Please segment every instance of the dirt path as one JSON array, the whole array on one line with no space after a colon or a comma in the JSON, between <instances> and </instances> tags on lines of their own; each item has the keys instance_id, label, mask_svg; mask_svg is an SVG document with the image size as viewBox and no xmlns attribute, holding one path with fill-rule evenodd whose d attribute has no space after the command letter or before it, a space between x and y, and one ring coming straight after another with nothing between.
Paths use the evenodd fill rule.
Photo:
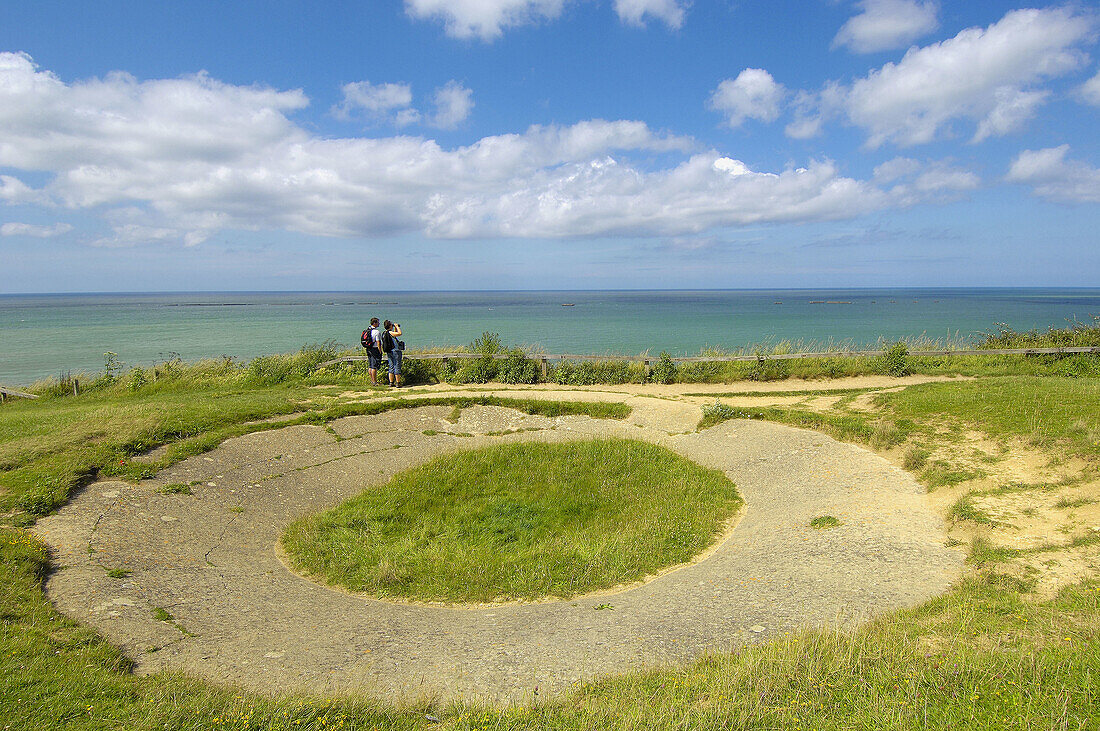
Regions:
<instances>
[{"instance_id":1,"label":"dirt path","mask_svg":"<svg viewBox=\"0 0 1100 731\"><path fill-rule=\"evenodd\" d=\"M580 396L628 402L636 411L623 423L579 417L546 418L493 407L468 407L452 425L447 406L340 419L324 427L298 426L239 437L138 484L100 481L83 491L56 515L39 521L36 530L56 549L59 568L47 582L48 595L64 613L96 627L134 658L139 672L173 669L268 692L363 693L392 697L474 697L518 701L558 692L579 680L654 664L688 660L702 653L767 639L800 626L846 625L878 612L920 602L946 590L962 569L963 553L945 548L943 526L911 476L871 453L816 433L763 422L735 420L696 434L699 406L682 400L591 390ZM511 441L583 439L597 435L625 436L662 444L703 465L721 469L736 483L747 503L739 526L705 560L611 595L555 602L464 608L384 602L329 589L294 575L277 558L275 547L285 525L295 517L331 506L407 468L446 451ZM844 524L831 530L811 530L808 522L822 514L837 516ZM191 495L158 492L166 483L193 483ZM540 396L577 399L578 392L540 389ZM154 617L157 607L171 614L171 621ZM533 431L491 436L513 428ZM110 569L130 572L112 579Z\"/></svg>"}]
</instances>

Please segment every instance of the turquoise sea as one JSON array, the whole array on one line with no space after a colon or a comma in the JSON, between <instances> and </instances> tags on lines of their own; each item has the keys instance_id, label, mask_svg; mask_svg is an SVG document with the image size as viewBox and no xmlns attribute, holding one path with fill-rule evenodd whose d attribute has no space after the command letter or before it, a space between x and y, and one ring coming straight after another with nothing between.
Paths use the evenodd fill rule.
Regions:
<instances>
[{"instance_id":1,"label":"turquoise sea","mask_svg":"<svg viewBox=\"0 0 1100 731\"><path fill-rule=\"evenodd\" d=\"M879 340L926 335L932 338L973 337L1004 322L1017 329L1059 327L1100 314L1100 289L862 289L838 290L475 292L407 292L179 293L0 295L0 384L13 386L68 372L101 371L106 350L116 353L125 364L146 366L178 355L186 360L225 355L243 359L290 350L331 339L351 346L372 315L401 322L409 348L466 344L485 331L498 332L505 343L538 345L550 352L621 354L667 351L675 355L697 354L705 345L731 348L786 339L874 347Z\"/></svg>"}]
</instances>

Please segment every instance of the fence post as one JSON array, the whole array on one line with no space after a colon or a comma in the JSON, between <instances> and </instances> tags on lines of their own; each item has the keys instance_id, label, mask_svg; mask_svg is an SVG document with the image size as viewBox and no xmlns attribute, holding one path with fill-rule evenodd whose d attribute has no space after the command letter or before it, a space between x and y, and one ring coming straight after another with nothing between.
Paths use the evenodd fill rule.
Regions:
<instances>
[{"instance_id":1,"label":"fence post","mask_svg":"<svg viewBox=\"0 0 1100 731\"><path fill-rule=\"evenodd\" d=\"M73 383L73 396L79 396L79 380L74 378Z\"/></svg>"},{"instance_id":2,"label":"fence post","mask_svg":"<svg viewBox=\"0 0 1100 731\"><path fill-rule=\"evenodd\" d=\"M548 374L548 360L545 358L541 358L541 377L544 382L547 378Z\"/></svg>"}]
</instances>

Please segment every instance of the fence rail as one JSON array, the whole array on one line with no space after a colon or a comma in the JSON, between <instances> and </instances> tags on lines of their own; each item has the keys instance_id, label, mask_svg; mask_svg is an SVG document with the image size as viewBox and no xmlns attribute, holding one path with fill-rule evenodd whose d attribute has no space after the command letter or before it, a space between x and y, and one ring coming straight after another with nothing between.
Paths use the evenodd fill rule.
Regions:
<instances>
[{"instance_id":1,"label":"fence rail","mask_svg":"<svg viewBox=\"0 0 1100 731\"><path fill-rule=\"evenodd\" d=\"M8 396L31 399L36 399L40 396L3 387L0 387L0 401L5 400Z\"/></svg>"},{"instance_id":2,"label":"fence rail","mask_svg":"<svg viewBox=\"0 0 1100 731\"><path fill-rule=\"evenodd\" d=\"M804 353L677 357L670 358L675 363L720 362L749 362L765 360L789 360L832 357L869 357L883 355L883 350L865 350L861 351L835 351ZM932 350L910 351L907 355L917 357L971 355L1022 355L1100 353L1100 346L1086 347L1066 347L964 350ZM645 355L631 356L527 353L527 358L545 363L549 361L618 361L641 362L647 365L658 360L659 356ZM510 358L508 354L481 355L476 353L454 352L444 353L405 354L404 358L424 360L467 360L487 357L498 360ZM367 361L370 357L365 356L345 356L320 363L319 367L345 362Z\"/></svg>"}]
</instances>

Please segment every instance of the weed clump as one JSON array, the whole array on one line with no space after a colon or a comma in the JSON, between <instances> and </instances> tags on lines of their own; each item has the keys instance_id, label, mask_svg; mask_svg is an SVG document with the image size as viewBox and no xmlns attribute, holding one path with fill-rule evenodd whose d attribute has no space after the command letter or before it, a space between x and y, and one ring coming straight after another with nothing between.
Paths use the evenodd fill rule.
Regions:
<instances>
[{"instance_id":1,"label":"weed clump","mask_svg":"<svg viewBox=\"0 0 1100 731\"><path fill-rule=\"evenodd\" d=\"M903 458L903 468L908 471L915 472L921 469L927 463L928 452L912 444L906 451Z\"/></svg>"}]
</instances>

